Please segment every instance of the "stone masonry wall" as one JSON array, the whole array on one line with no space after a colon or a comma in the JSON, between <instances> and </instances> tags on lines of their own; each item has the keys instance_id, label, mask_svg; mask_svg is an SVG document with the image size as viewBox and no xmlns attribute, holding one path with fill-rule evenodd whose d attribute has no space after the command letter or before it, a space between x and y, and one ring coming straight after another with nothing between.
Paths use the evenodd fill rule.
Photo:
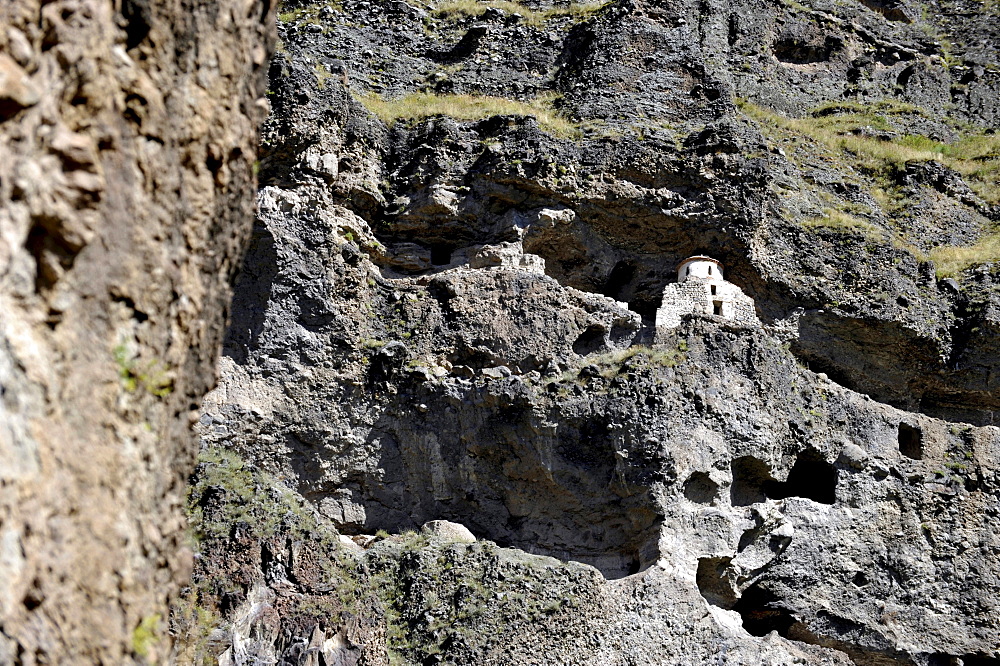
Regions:
<instances>
[{"instance_id":1,"label":"stone masonry wall","mask_svg":"<svg viewBox=\"0 0 1000 666\"><path fill-rule=\"evenodd\" d=\"M656 316L656 327L657 333L679 326L683 316L693 314L713 314L713 303L719 301L724 303L722 316L741 325L752 326L760 326L755 310L753 300L745 295L739 287L731 283L723 281L708 282L693 278L684 282L669 284L664 288L663 299ZM712 295L708 292L711 286L717 287L717 293Z\"/></svg>"}]
</instances>

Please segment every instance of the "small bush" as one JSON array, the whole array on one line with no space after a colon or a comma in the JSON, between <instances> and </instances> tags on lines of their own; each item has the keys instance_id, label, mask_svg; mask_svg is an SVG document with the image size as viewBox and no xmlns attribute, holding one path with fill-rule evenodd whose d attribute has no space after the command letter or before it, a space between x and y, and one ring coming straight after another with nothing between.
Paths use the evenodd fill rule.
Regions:
<instances>
[{"instance_id":1,"label":"small bush","mask_svg":"<svg viewBox=\"0 0 1000 666\"><path fill-rule=\"evenodd\" d=\"M922 108L915 105L894 100L881 100L873 103L862 103L847 101L830 101L819 105L810 110L810 115L817 117L842 114L868 114L875 112L879 114L900 115L916 115L927 116L926 112Z\"/></svg>"},{"instance_id":2,"label":"small bush","mask_svg":"<svg viewBox=\"0 0 1000 666\"><path fill-rule=\"evenodd\" d=\"M276 533L281 526L293 531L308 533L316 529L316 522L309 510L297 496L268 475L249 465L235 453L221 448L208 448L199 453L197 468L188 491L188 520L196 540L226 537L235 523L246 523L256 537L268 537ZM201 505L202 499L212 491L222 491L224 499L212 511L206 512Z\"/></svg>"}]
</instances>

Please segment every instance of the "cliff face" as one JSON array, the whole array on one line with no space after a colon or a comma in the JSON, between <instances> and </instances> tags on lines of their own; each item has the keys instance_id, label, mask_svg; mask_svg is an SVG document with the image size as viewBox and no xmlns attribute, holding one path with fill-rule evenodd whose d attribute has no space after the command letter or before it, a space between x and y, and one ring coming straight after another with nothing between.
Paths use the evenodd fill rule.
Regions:
<instances>
[{"instance_id":1,"label":"cliff face","mask_svg":"<svg viewBox=\"0 0 1000 666\"><path fill-rule=\"evenodd\" d=\"M188 657L221 655L224 664L283 658L287 663L626 664L997 664L1000 543L990 523L998 513L996 409L1000 400L997 138L996 11L957 4L814 2L612 2L600 7L541 3L299 3L286 8L269 80L273 112L263 134L259 220L237 286L220 381L199 422L206 452L193 481L190 509L203 541L189 602L218 623L200 627L190 606L178 610ZM760 325L743 326L712 315L687 317L676 330L655 331L655 312L679 261L705 253L726 264L726 277L753 299ZM434 528L410 533L437 518L463 523L480 540L471 544Z\"/></svg>"},{"instance_id":2,"label":"cliff face","mask_svg":"<svg viewBox=\"0 0 1000 666\"><path fill-rule=\"evenodd\" d=\"M274 36L271 1L14 0L0 5L0 322L0 650L0 663L122 663L165 656L166 604L192 568L183 515L184 484L197 452L189 430L201 397L214 385L214 366L225 326L232 278L252 225L258 124L266 117L266 69Z\"/></svg>"}]
</instances>

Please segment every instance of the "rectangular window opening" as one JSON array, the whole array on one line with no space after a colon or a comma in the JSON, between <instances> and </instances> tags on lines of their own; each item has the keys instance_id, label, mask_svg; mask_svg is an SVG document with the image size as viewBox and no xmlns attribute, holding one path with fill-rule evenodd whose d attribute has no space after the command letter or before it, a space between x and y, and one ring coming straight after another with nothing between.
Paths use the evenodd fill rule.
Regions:
<instances>
[{"instance_id":1,"label":"rectangular window opening","mask_svg":"<svg viewBox=\"0 0 1000 666\"><path fill-rule=\"evenodd\" d=\"M451 263L452 248L448 246L439 244L435 244L430 247L431 260L431 264L436 266L447 265Z\"/></svg>"},{"instance_id":2,"label":"rectangular window opening","mask_svg":"<svg viewBox=\"0 0 1000 666\"><path fill-rule=\"evenodd\" d=\"M716 301L713 303L714 307L714 314L717 315L722 315L722 309L723 305L721 301Z\"/></svg>"}]
</instances>

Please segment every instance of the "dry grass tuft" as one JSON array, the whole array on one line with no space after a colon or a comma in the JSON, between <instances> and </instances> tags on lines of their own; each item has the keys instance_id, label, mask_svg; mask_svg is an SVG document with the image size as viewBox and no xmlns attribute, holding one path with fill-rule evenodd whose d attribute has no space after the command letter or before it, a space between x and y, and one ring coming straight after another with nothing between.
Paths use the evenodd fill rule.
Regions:
<instances>
[{"instance_id":1,"label":"dry grass tuft","mask_svg":"<svg viewBox=\"0 0 1000 666\"><path fill-rule=\"evenodd\" d=\"M844 161L861 171L884 179L910 161L938 161L960 173L977 195L989 203L1000 203L1000 136L983 134L967 135L955 143L947 144L916 135L904 135L889 141L852 133L865 126L883 132L893 129L888 119L894 115L918 115L924 112L912 105L889 101L866 105L847 102L828 103L813 110L811 116L803 118L790 118L743 100L739 106L743 112L766 128L778 129L811 139L827 149L835 159Z\"/></svg>"},{"instance_id":2,"label":"dry grass tuft","mask_svg":"<svg viewBox=\"0 0 1000 666\"><path fill-rule=\"evenodd\" d=\"M1000 135L969 134L950 144L915 135L904 135L886 139L856 134L856 130L867 127L880 131L893 130L890 118L894 115L922 115L923 111L911 105L889 101L868 105L845 102L828 103L813 110L808 118L791 118L742 100L739 107L747 116L757 121L764 131L783 138L806 139L827 159L852 167L875 178L877 186L872 188L872 194L886 214L900 214L907 206L905 197L894 178L911 161L937 161L959 173L977 195L989 204L1000 204ZM925 255L899 238L892 239L894 245L910 249L920 260L927 258L935 262L939 276L954 275L973 265L1000 261L1000 231L995 231L972 246L943 246L935 248ZM804 226L860 230L870 235L877 233L877 227L844 211L826 207L822 216L804 222Z\"/></svg>"},{"instance_id":3,"label":"dry grass tuft","mask_svg":"<svg viewBox=\"0 0 1000 666\"><path fill-rule=\"evenodd\" d=\"M461 120L476 120L498 115L518 115L534 117L542 128L555 136L574 137L579 134L579 126L561 115L551 106L556 96L542 95L529 102L524 102L503 98L462 94L438 94L420 92L389 100L373 94L360 98L365 107L389 126L400 120L417 120L438 115L445 115Z\"/></svg>"},{"instance_id":4,"label":"dry grass tuft","mask_svg":"<svg viewBox=\"0 0 1000 666\"><path fill-rule=\"evenodd\" d=\"M583 18L592 14L604 6L603 2L592 3L572 1L569 5L541 10L535 10L510 0L444 0L438 4L434 14L439 17L451 19L478 16L484 13L487 9L496 8L523 16L523 23L534 26L541 26L548 20L559 17Z\"/></svg>"},{"instance_id":5,"label":"dry grass tuft","mask_svg":"<svg viewBox=\"0 0 1000 666\"><path fill-rule=\"evenodd\" d=\"M830 208L823 208L821 216L808 219L803 222L803 226L814 228L825 228L848 232L861 232L869 236L876 237L883 235L881 230L870 222L841 210Z\"/></svg>"},{"instance_id":6,"label":"dry grass tuft","mask_svg":"<svg viewBox=\"0 0 1000 666\"><path fill-rule=\"evenodd\" d=\"M955 275L968 268L975 265L1000 261L1000 233L995 233L985 237L973 246L941 246L930 251L929 257L935 264L938 277L947 277Z\"/></svg>"}]
</instances>

